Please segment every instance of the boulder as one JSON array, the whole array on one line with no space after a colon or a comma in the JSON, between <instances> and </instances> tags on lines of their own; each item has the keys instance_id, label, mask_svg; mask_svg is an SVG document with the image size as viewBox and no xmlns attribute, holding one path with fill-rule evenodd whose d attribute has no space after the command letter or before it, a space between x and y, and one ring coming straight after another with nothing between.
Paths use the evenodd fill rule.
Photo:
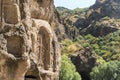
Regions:
<instances>
[{"instance_id":1,"label":"boulder","mask_svg":"<svg viewBox=\"0 0 120 80\"><path fill-rule=\"evenodd\" d=\"M71 59L73 63L76 67L77 71L81 74L83 80L90 80L90 75L89 75L93 67L97 64L96 59L97 61L97 58L94 51L90 48L89 47L85 47L87 48L84 48L77 52L77 55L73 55L72 54Z\"/></svg>"}]
</instances>

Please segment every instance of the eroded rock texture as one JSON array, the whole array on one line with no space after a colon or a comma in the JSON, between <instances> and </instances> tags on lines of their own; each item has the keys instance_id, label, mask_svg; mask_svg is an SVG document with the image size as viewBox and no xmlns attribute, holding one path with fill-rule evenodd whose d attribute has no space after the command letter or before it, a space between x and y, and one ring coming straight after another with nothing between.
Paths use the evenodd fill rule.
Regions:
<instances>
[{"instance_id":1,"label":"eroded rock texture","mask_svg":"<svg viewBox=\"0 0 120 80\"><path fill-rule=\"evenodd\" d=\"M58 80L59 71L60 63L60 50L59 45L57 41L57 39L53 30L54 25L52 24L56 23L54 20L55 16L54 15L54 11L53 0L6 0L0 0L0 80Z\"/></svg>"},{"instance_id":2,"label":"eroded rock texture","mask_svg":"<svg viewBox=\"0 0 120 80\"><path fill-rule=\"evenodd\" d=\"M87 47L82 49L81 50L76 52L77 55L72 55L70 56L73 63L76 67L76 68L79 73L79 75L80 73L83 79L84 80L90 80L90 73L92 69L95 65L97 65L96 59L97 60L95 53L91 48Z\"/></svg>"},{"instance_id":3,"label":"eroded rock texture","mask_svg":"<svg viewBox=\"0 0 120 80\"><path fill-rule=\"evenodd\" d=\"M87 10L84 18L80 18L73 24L79 29L79 33L82 34L91 34L95 36L96 37L100 36L104 36L115 31L119 30L120 28L119 26L118 28L120 21L119 22L120 14L120 0L96 0L96 3Z\"/></svg>"}]
</instances>

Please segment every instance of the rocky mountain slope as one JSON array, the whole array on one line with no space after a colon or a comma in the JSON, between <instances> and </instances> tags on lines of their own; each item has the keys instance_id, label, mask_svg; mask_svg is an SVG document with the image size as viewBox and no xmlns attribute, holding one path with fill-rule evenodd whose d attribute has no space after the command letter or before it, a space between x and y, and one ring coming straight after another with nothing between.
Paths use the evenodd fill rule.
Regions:
<instances>
[{"instance_id":1,"label":"rocky mountain slope","mask_svg":"<svg viewBox=\"0 0 120 80\"><path fill-rule=\"evenodd\" d=\"M80 34L91 34L95 36L103 36L115 31L120 29L119 24L120 26L119 22L120 22L119 20L120 16L119 17L120 11L120 7L119 9L120 3L119 5L120 1L118 0L96 0L96 3L92 6L91 6L87 12L86 11L85 18L83 19L77 19L79 20L75 22L75 26L80 28Z\"/></svg>"},{"instance_id":2,"label":"rocky mountain slope","mask_svg":"<svg viewBox=\"0 0 120 80\"><path fill-rule=\"evenodd\" d=\"M75 12L75 10L69 10L69 9L60 13L63 25L64 25L66 34L67 34L68 39L63 40L62 43L63 44L62 49L62 54L68 54L71 59L71 60L76 67L77 71L81 74L83 80L96 80L94 77L94 79L91 78L91 74L90 74L93 70L91 69L96 66L101 65L101 66L108 62L108 63L113 60L113 61L115 60L119 61L120 59L120 49L119 51L120 45L120 7L120 1L118 0L96 0L96 3L92 6L89 8L80 10L79 8L78 12ZM95 78L95 75L96 74L93 74ZM93 69L96 70L96 69L97 68ZM58 11L59 13L59 8ZM104 79L107 80L109 79ZM99 76L98 74L97 76ZM116 77L115 79L117 79Z\"/></svg>"},{"instance_id":3,"label":"rocky mountain slope","mask_svg":"<svg viewBox=\"0 0 120 80\"><path fill-rule=\"evenodd\" d=\"M68 39L63 40L62 43L63 45L62 50L62 54L64 54L69 55L69 56L76 67L77 71L81 74L83 80L91 80L90 75L91 72L93 68L94 67L99 65L114 60L112 61L117 60L119 61L120 59L120 48L119 50L120 46L120 30L118 31L116 31L107 35L103 37L95 37L89 34L87 35L82 35L84 36L79 35L79 36L72 40Z\"/></svg>"},{"instance_id":4,"label":"rocky mountain slope","mask_svg":"<svg viewBox=\"0 0 120 80\"><path fill-rule=\"evenodd\" d=\"M83 16L87 10L87 8L81 9L83 8L77 8L73 10L68 9L63 7L57 7L56 9L60 15L61 23L62 24L64 25L64 28L66 35L67 33L66 38L74 39L77 35L78 36L79 35L79 31L76 27L75 25L74 27L74 23L80 18L85 16Z\"/></svg>"},{"instance_id":5,"label":"rocky mountain slope","mask_svg":"<svg viewBox=\"0 0 120 80\"><path fill-rule=\"evenodd\" d=\"M59 23L56 11L55 11L53 3L53 0L5 0L0 0L0 80L58 80L59 76L60 64L60 50L59 43L58 43L56 35L54 31L54 30L58 29L56 27L57 25L59 28Z\"/></svg>"},{"instance_id":6,"label":"rocky mountain slope","mask_svg":"<svg viewBox=\"0 0 120 80\"><path fill-rule=\"evenodd\" d=\"M88 9L84 8L86 9L79 9L78 11L74 10L67 10L66 8L66 11L59 14L63 15L62 16L61 18L64 20L62 20L64 25L65 25L65 30L69 37L70 39L72 35L73 36L74 36L81 34L91 34L95 36L103 36L120 29L119 18L120 18L119 13L120 15L120 7L119 9L120 3L119 5L120 1L118 0L96 0L96 3ZM77 29L79 31L76 31L76 27ZM75 34L74 32L79 32ZM59 12L59 8L58 11Z\"/></svg>"}]
</instances>

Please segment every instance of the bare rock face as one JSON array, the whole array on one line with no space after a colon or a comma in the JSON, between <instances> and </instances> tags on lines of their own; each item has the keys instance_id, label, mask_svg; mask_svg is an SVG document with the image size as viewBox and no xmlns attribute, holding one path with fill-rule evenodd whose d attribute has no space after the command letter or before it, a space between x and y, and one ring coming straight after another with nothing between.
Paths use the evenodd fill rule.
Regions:
<instances>
[{"instance_id":1,"label":"bare rock face","mask_svg":"<svg viewBox=\"0 0 120 80\"><path fill-rule=\"evenodd\" d=\"M60 48L55 34L53 30L53 23L55 19L54 12L53 0L6 0L0 0L0 80L58 80L60 63Z\"/></svg>"},{"instance_id":2,"label":"bare rock face","mask_svg":"<svg viewBox=\"0 0 120 80\"><path fill-rule=\"evenodd\" d=\"M96 3L92 6L90 8L91 10L95 10L94 13L96 11L99 15L111 17L118 18L120 18L120 1L118 0L96 0Z\"/></svg>"},{"instance_id":3,"label":"bare rock face","mask_svg":"<svg viewBox=\"0 0 120 80\"><path fill-rule=\"evenodd\" d=\"M119 22L120 14L120 0L96 0L96 3L92 6L90 7L86 13L85 18L79 18L74 24L77 28L81 28L79 30L80 34L91 34L97 37L100 36L104 36L110 33L120 29L119 25L120 21Z\"/></svg>"},{"instance_id":4,"label":"bare rock face","mask_svg":"<svg viewBox=\"0 0 120 80\"><path fill-rule=\"evenodd\" d=\"M74 16L70 17L68 17L63 20L63 24L65 28L65 32L67 35L67 37L71 39L75 39L75 36L76 38L79 34L79 30L72 24L76 21L75 20Z\"/></svg>"},{"instance_id":5,"label":"bare rock face","mask_svg":"<svg viewBox=\"0 0 120 80\"><path fill-rule=\"evenodd\" d=\"M85 47L87 48L82 49L76 53L78 54L76 55L72 55L71 58L72 61L76 67L77 70L81 75L83 79L84 80L90 80L90 73L93 67L97 64L96 59L97 61L97 58L94 51L90 48L89 47Z\"/></svg>"}]
</instances>

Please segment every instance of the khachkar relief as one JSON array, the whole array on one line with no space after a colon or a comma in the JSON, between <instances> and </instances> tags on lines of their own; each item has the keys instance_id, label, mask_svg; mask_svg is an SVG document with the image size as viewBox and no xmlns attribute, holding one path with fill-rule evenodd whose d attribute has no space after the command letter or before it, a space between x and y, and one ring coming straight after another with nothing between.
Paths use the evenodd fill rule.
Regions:
<instances>
[{"instance_id":1,"label":"khachkar relief","mask_svg":"<svg viewBox=\"0 0 120 80\"><path fill-rule=\"evenodd\" d=\"M29 3L31 0L5 0L0 0L0 80L58 80L59 73L60 59L60 52L58 43L53 30L48 22L40 19L40 18L37 19L33 17L31 17L31 13L32 14L29 7L30 6ZM32 0L36 3L38 2L36 0Z\"/></svg>"}]
</instances>

